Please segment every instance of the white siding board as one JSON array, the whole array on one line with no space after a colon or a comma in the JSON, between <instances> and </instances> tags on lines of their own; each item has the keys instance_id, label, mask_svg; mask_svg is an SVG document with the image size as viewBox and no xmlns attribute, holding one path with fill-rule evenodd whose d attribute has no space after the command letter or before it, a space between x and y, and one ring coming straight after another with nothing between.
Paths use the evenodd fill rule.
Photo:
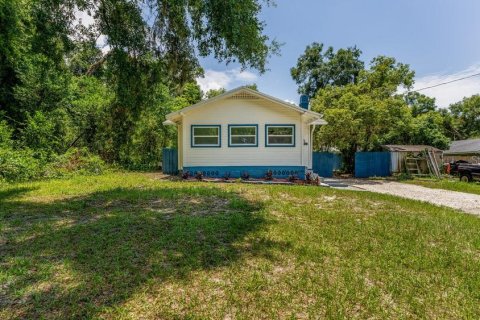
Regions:
<instances>
[{"instance_id":1,"label":"white siding board","mask_svg":"<svg viewBox=\"0 0 480 320\"><path fill-rule=\"evenodd\" d=\"M301 113L260 100L230 100L226 99L186 112L183 118L183 166L232 166L271 165L300 166L305 165L307 158L302 160L303 139L305 139L305 126L302 133L302 127ZM228 124L258 124L258 147L228 147ZM265 124L295 124L295 147L265 147ZM221 125L221 148L191 148L191 125Z\"/></svg>"},{"instance_id":2,"label":"white siding board","mask_svg":"<svg viewBox=\"0 0 480 320\"><path fill-rule=\"evenodd\" d=\"M178 152L178 164L179 170L182 170L183 168L183 155L184 151L183 147L184 143L183 144L184 139L183 128L182 124L179 124L177 128L177 137L178 135L177 147L179 151Z\"/></svg>"}]
</instances>

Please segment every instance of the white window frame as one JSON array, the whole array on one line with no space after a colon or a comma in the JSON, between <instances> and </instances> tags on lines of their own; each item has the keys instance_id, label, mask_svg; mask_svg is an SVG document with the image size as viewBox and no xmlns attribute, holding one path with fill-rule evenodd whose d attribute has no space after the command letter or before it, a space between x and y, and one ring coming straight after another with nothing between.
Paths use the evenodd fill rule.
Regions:
<instances>
[{"instance_id":1,"label":"white window frame","mask_svg":"<svg viewBox=\"0 0 480 320\"><path fill-rule=\"evenodd\" d=\"M258 125L254 124L250 124L240 125L233 124L228 126L229 142L229 147L258 147ZM253 135L233 135L232 132L232 128L255 128L255 134ZM233 143L232 141L232 137L255 137L255 141L252 145L252 143Z\"/></svg>"},{"instance_id":2,"label":"white window frame","mask_svg":"<svg viewBox=\"0 0 480 320\"><path fill-rule=\"evenodd\" d=\"M211 147L221 147L221 126L219 125L191 125L191 146L192 148ZM198 128L214 128L218 130L217 137L216 135L218 143L216 144L196 144L195 142L195 138L207 137L211 138L216 136L210 135L195 135L195 129Z\"/></svg>"},{"instance_id":3,"label":"white window frame","mask_svg":"<svg viewBox=\"0 0 480 320\"><path fill-rule=\"evenodd\" d=\"M268 147L295 147L295 131L296 129L294 124L266 124L265 127L265 146ZM282 128L287 127L292 129L292 134L290 135L270 135L267 130L271 127L278 127ZM277 137L291 137L292 139L292 143L286 143L288 144L282 143L269 143L269 138L270 136Z\"/></svg>"}]
</instances>

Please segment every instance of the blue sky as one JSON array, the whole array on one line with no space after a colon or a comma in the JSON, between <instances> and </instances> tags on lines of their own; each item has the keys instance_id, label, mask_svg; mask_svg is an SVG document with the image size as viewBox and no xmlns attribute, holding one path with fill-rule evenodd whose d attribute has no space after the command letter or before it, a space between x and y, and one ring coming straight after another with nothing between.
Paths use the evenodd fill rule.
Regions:
<instances>
[{"instance_id":1,"label":"blue sky","mask_svg":"<svg viewBox=\"0 0 480 320\"><path fill-rule=\"evenodd\" d=\"M198 79L203 89L223 87L231 89L241 85L256 82L261 91L289 101L298 102L297 86L290 76L290 70L307 45L315 41L338 48L356 45L363 51L363 60L368 62L377 55L386 55L395 57L398 61L410 64L411 68L416 71L416 88L424 87L475 73L480 71L480 0L310 0L276 0L277 7L265 7L262 13L262 18L266 23L266 34L284 44L281 50L281 56L271 58L268 67L271 70L261 76L252 69L241 72L237 65L226 66L210 58L202 59L201 63L205 71L205 79ZM446 107L451 103L473 94L480 93L480 76L422 92L437 98L437 104L441 107Z\"/></svg>"}]
</instances>

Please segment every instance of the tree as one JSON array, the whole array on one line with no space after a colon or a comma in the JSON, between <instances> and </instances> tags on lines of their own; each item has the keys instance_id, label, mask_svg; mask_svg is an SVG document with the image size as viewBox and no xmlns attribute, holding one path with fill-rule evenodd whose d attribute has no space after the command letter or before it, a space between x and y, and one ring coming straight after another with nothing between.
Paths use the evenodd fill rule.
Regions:
<instances>
[{"instance_id":1,"label":"tree","mask_svg":"<svg viewBox=\"0 0 480 320\"><path fill-rule=\"evenodd\" d=\"M116 92L110 115L114 126L119 132L113 136L113 150L117 150L117 154L112 156L114 161L121 160L122 146L126 145L135 122L147 106L149 91L158 84L167 84L175 95L181 95L186 84L192 82L202 72L199 66L197 54L201 56L212 55L219 60L227 63L237 61L244 67L253 67L264 73L267 58L278 51L278 44L263 34L264 24L258 18L261 7L259 0L230 0L226 1L206 0L184 2L173 0L146 0L146 7L142 3L123 0L102 0L99 6L94 6L93 1L86 1L86 8L92 11L99 34L104 34L112 50L99 60L106 64L108 80ZM148 21L147 17L155 17Z\"/></svg>"},{"instance_id":2,"label":"tree","mask_svg":"<svg viewBox=\"0 0 480 320\"><path fill-rule=\"evenodd\" d=\"M245 87L255 91L258 91L258 87L256 83L252 83L252 84L245 85Z\"/></svg>"},{"instance_id":3,"label":"tree","mask_svg":"<svg viewBox=\"0 0 480 320\"><path fill-rule=\"evenodd\" d=\"M443 128L443 119L441 114L434 111L430 111L422 114L417 117L413 118L412 123L412 133L409 135L411 136L410 143L415 144L426 145L430 145L442 149L447 149L449 145L450 140L445 136Z\"/></svg>"},{"instance_id":4,"label":"tree","mask_svg":"<svg viewBox=\"0 0 480 320\"><path fill-rule=\"evenodd\" d=\"M415 117L422 114L432 111L436 110L435 98L432 98L417 92L408 92L405 96L405 100L412 110L412 115Z\"/></svg>"},{"instance_id":5,"label":"tree","mask_svg":"<svg viewBox=\"0 0 480 320\"><path fill-rule=\"evenodd\" d=\"M360 71L357 82L341 86L329 86L320 90L312 101L312 109L323 114L328 125L321 127L315 136L315 143L324 147L335 147L342 153L347 171L353 173L355 152L380 150L382 144L425 144L444 149L448 147L449 141L444 128L444 117L442 113L435 110L434 99L418 94L411 94L406 98L397 94L399 87L410 88L413 84L414 72L405 64L396 62L394 58L380 56L373 59L368 70Z\"/></svg>"},{"instance_id":6,"label":"tree","mask_svg":"<svg viewBox=\"0 0 480 320\"><path fill-rule=\"evenodd\" d=\"M449 108L455 122L455 126L459 134L458 138L462 139L466 139L480 136L480 95L473 95L473 96L466 98L459 102L452 104Z\"/></svg>"},{"instance_id":7,"label":"tree","mask_svg":"<svg viewBox=\"0 0 480 320\"><path fill-rule=\"evenodd\" d=\"M182 91L181 96L184 97L189 105L192 105L201 101L202 99L202 92L199 85L195 82L191 82L189 83L188 83L182 88L181 93Z\"/></svg>"},{"instance_id":8,"label":"tree","mask_svg":"<svg viewBox=\"0 0 480 320\"><path fill-rule=\"evenodd\" d=\"M226 89L224 88L221 88L217 89L212 89L208 90L205 94L205 98L208 99L210 99L214 97L222 94L226 92Z\"/></svg>"},{"instance_id":9,"label":"tree","mask_svg":"<svg viewBox=\"0 0 480 320\"><path fill-rule=\"evenodd\" d=\"M354 167L354 154L358 151L369 151L379 149L386 138L399 136L398 132L403 132L407 130L411 116L410 109L402 98L395 93L400 86L410 86L413 82L414 73L409 69L408 65L398 63L392 58L380 56L372 60L369 70L364 70L360 72L356 83L352 83L342 86L328 86L320 90L312 101L312 109L323 114L328 124L320 128L315 138L315 142L323 146L335 147L339 149L343 156L347 171L352 172ZM397 130L396 134L391 132Z\"/></svg>"},{"instance_id":10,"label":"tree","mask_svg":"<svg viewBox=\"0 0 480 320\"><path fill-rule=\"evenodd\" d=\"M72 146L87 146L91 151L98 152L105 160L131 165L132 161L133 140L153 148L169 145L174 137L171 130L161 127L162 118L170 111L200 101L202 95L194 79L203 72L199 65L199 57L212 56L226 63L237 62L244 68L253 68L264 73L268 57L278 52L279 45L264 34L264 23L259 17L264 0L200 0L196 1L156 0L135 1L125 0L20 0L0 2L0 32L0 105L3 112L0 116L14 129L13 138L23 142L24 147L44 149L49 142L48 137L53 135L51 151L62 152ZM78 24L74 17L79 11L91 16L93 23L88 26ZM96 44L99 38L105 39L106 46L101 51ZM153 164L159 153L152 152L150 158L144 160ZM138 130L140 123L144 129ZM152 120L147 117L160 117Z\"/></svg>"},{"instance_id":11,"label":"tree","mask_svg":"<svg viewBox=\"0 0 480 320\"><path fill-rule=\"evenodd\" d=\"M323 52L324 44L314 42L306 48L304 54L299 57L296 67L291 68L291 75L294 81L299 85L298 92L313 97L317 91L330 85L335 86L343 86L356 82L360 71L364 69L364 64L360 59L361 52L356 46L345 49L340 49L335 53L333 47L329 47Z\"/></svg>"}]
</instances>

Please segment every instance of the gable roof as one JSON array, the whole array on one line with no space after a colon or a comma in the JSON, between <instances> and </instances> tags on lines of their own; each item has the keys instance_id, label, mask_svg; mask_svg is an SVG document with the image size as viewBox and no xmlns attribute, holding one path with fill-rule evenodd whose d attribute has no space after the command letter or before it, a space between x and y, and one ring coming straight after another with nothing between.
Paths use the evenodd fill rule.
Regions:
<instances>
[{"instance_id":1,"label":"gable roof","mask_svg":"<svg viewBox=\"0 0 480 320\"><path fill-rule=\"evenodd\" d=\"M166 120L163 124L172 124L176 121L183 116L183 114L194 109L200 108L213 102L237 96L241 99L242 97L245 98L253 97L266 100L271 102L279 106L293 110L298 112L301 114L305 114L311 116L313 119L312 124L328 124L322 118L321 114L308 110L274 97L258 91L251 89L247 87L238 87L238 88L231 90L207 100L203 100L193 105L189 106L177 111L170 113L166 115Z\"/></svg>"},{"instance_id":2,"label":"gable roof","mask_svg":"<svg viewBox=\"0 0 480 320\"><path fill-rule=\"evenodd\" d=\"M443 153L446 155L461 154L480 154L480 139L471 139L467 140L463 140L453 141L452 142L449 149Z\"/></svg>"},{"instance_id":3,"label":"gable roof","mask_svg":"<svg viewBox=\"0 0 480 320\"><path fill-rule=\"evenodd\" d=\"M425 145L382 145L382 147L391 152L422 152L426 150L427 149L434 152L439 152L443 151L439 149L431 146Z\"/></svg>"}]
</instances>

